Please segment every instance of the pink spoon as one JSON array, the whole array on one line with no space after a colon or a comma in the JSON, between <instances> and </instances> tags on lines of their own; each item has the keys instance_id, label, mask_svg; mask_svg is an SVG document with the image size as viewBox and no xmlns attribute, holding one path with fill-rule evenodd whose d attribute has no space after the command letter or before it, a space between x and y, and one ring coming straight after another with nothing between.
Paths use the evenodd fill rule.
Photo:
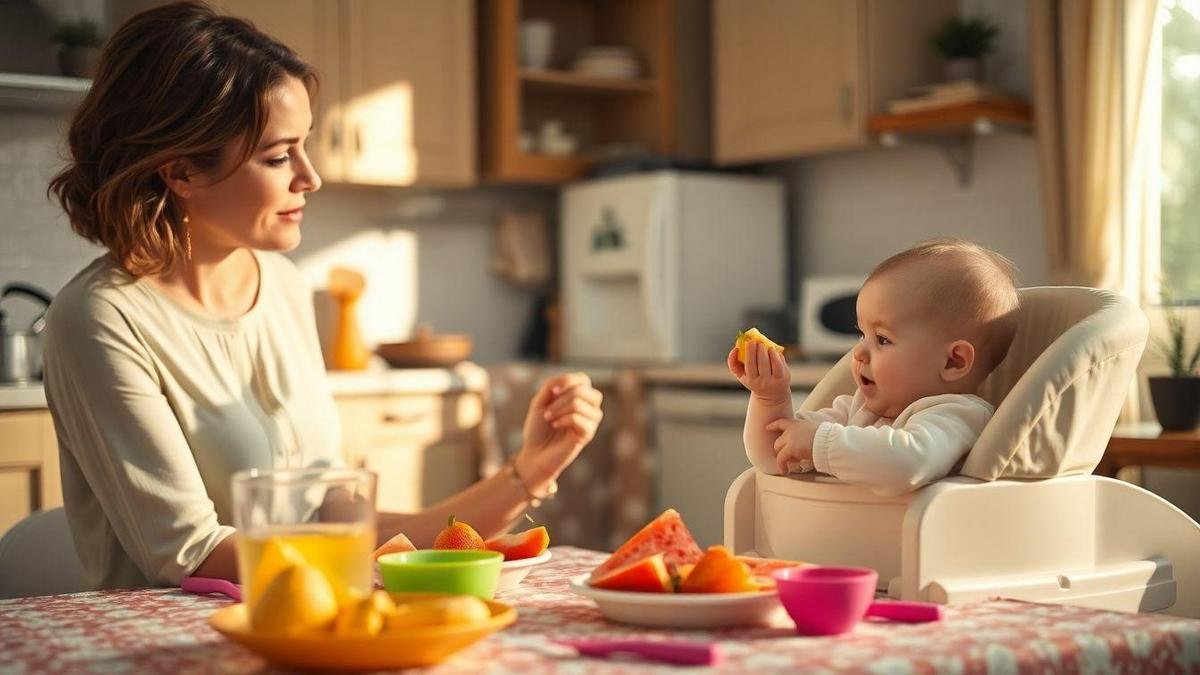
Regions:
<instances>
[{"instance_id":1,"label":"pink spoon","mask_svg":"<svg viewBox=\"0 0 1200 675\"><path fill-rule=\"evenodd\" d=\"M224 595L236 602L242 602L242 594L239 586L227 580L223 579L200 577L186 577L181 580L180 587L183 591L196 594L203 595L214 593Z\"/></svg>"},{"instance_id":2,"label":"pink spoon","mask_svg":"<svg viewBox=\"0 0 1200 675\"><path fill-rule=\"evenodd\" d=\"M677 640L610 639L551 639L552 643L573 648L581 655L603 658L618 654L630 654L644 659L680 665L719 665L723 659L723 653L718 644L711 643Z\"/></svg>"}]
</instances>

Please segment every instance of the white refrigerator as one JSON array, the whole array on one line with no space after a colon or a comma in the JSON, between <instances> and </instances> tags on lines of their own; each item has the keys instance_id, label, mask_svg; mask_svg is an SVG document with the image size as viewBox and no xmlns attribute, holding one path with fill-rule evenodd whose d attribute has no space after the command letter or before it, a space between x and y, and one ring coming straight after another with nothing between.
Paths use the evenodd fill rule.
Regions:
<instances>
[{"instance_id":1,"label":"white refrigerator","mask_svg":"<svg viewBox=\"0 0 1200 675\"><path fill-rule=\"evenodd\" d=\"M730 174L663 171L589 180L563 189L561 208L561 278L563 351L570 361L617 363L723 362L743 321L743 313L751 307L780 306L785 302L785 195L783 183L775 178Z\"/></svg>"}]
</instances>

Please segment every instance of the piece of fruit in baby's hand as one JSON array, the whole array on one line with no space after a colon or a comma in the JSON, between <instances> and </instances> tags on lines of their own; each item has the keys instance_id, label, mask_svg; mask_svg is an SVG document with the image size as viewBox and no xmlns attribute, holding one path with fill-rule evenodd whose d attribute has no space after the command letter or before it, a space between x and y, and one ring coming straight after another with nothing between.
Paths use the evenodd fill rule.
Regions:
<instances>
[{"instance_id":1,"label":"piece of fruit in baby's hand","mask_svg":"<svg viewBox=\"0 0 1200 675\"><path fill-rule=\"evenodd\" d=\"M754 341L758 342L767 348L772 349L778 352L782 355L784 351L784 347L775 343L764 335L756 328L753 327L745 331L738 333L734 345L738 351L738 359L744 366L747 358L747 349L750 342Z\"/></svg>"}]
</instances>

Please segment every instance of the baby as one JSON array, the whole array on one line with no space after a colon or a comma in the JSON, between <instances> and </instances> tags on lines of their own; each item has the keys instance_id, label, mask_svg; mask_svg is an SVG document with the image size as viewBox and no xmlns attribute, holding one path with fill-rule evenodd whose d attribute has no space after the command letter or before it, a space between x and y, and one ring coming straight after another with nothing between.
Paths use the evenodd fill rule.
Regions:
<instances>
[{"instance_id":1,"label":"baby","mask_svg":"<svg viewBox=\"0 0 1200 675\"><path fill-rule=\"evenodd\" d=\"M1000 254L958 239L941 239L921 244L887 259L872 271L857 298L857 326L862 338L852 351L852 372L857 388L855 394L838 396L830 408L811 412L793 411L788 368L781 354L752 341L743 366L734 349L727 358L730 371L751 393L744 432L747 456L758 470L773 474L815 470L887 495L909 492L946 475L972 446L995 409L975 393L982 382L1005 357L1016 330L1018 299L1013 277L1014 264Z\"/></svg>"}]
</instances>

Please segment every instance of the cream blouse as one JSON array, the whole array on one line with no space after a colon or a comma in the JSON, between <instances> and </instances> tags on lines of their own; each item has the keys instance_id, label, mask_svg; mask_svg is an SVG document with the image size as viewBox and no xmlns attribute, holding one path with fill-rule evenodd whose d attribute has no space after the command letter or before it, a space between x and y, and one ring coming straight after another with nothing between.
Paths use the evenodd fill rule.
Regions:
<instances>
[{"instance_id":1,"label":"cream blouse","mask_svg":"<svg viewBox=\"0 0 1200 675\"><path fill-rule=\"evenodd\" d=\"M238 319L220 320L174 302L145 280L129 276L105 256L94 261L63 288L49 310L44 346L46 395L58 437L65 509L87 586L94 588L176 584L203 562L216 545L232 532L231 475L242 469L341 465L338 419L327 382L315 325L311 295L294 266L282 255L255 252L261 285L253 308Z\"/></svg>"}]
</instances>

